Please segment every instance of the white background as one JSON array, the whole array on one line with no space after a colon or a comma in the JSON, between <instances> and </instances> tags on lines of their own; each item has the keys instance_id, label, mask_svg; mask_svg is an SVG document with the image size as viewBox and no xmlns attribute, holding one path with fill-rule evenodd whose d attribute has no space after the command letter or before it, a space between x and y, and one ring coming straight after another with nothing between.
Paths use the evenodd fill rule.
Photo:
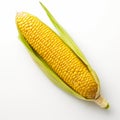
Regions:
<instances>
[{"instance_id":1,"label":"white background","mask_svg":"<svg viewBox=\"0 0 120 120\"><path fill-rule=\"evenodd\" d=\"M37 0L2 0L0 3L0 120L104 120L120 120L120 0L73 0L69 1L65 0L41 0L49 9L62 26L67 30L74 39L74 40L82 50L88 59L88 60L98 74L101 84L101 92L110 103L110 110L105 110L100 108L96 105L90 102L86 102L75 98L67 94L55 86L43 73L36 65L33 61L23 45L18 39L17 36L18 35L15 23L15 16L17 12L22 11L26 11L31 13L39 17L43 21L47 24L53 29L54 28L47 17L45 13L39 4Z\"/></svg>"}]
</instances>

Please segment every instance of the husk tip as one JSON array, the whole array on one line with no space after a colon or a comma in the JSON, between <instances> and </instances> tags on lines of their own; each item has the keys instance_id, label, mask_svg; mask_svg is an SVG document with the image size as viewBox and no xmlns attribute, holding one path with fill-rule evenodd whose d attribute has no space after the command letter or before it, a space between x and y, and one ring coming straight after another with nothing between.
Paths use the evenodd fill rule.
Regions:
<instances>
[{"instance_id":1,"label":"husk tip","mask_svg":"<svg viewBox=\"0 0 120 120\"><path fill-rule=\"evenodd\" d=\"M40 1L39 0L39 4L43 7L44 7L43 3Z\"/></svg>"},{"instance_id":2,"label":"husk tip","mask_svg":"<svg viewBox=\"0 0 120 120\"><path fill-rule=\"evenodd\" d=\"M110 105L109 104L109 102L106 107L105 108L105 109L109 109Z\"/></svg>"}]
</instances>

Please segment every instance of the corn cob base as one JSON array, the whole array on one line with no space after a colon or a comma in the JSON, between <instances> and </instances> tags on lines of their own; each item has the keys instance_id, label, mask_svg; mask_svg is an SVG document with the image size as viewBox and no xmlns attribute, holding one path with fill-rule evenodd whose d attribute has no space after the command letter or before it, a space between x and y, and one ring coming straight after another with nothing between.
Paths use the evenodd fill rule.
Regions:
<instances>
[{"instance_id":1,"label":"corn cob base","mask_svg":"<svg viewBox=\"0 0 120 120\"><path fill-rule=\"evenodd\" d=\"M107 109L109 108L109 105L107 101L106 102L106 98L105 100L101 95L99 97L94 100L94 102L100 106L101 107Z\"/></svg>"}]
</instances>

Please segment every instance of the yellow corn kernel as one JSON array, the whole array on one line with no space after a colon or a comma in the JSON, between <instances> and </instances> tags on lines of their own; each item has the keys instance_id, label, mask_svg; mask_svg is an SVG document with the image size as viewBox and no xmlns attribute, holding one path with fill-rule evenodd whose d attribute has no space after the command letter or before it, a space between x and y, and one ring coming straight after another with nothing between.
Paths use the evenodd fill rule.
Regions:
<instances>
[{"instance_id":1,"label":"yellow corn kernel","mask_svg":"<svg viewBox=\"0 0 120 120\"><path fill-rule=\"evenodd\" d=\"M59 36L46 25L36 17L24 12L20 12L22 13L18 13L16 17L16 22L19 29L21 33L25 38L29 44L44 60L59 77L69 86L75 91L85 98L90 99L95 99L98 89L98 85L90 72L87 67L73 51L63 42Z\"/></svg>"}]
</instances>

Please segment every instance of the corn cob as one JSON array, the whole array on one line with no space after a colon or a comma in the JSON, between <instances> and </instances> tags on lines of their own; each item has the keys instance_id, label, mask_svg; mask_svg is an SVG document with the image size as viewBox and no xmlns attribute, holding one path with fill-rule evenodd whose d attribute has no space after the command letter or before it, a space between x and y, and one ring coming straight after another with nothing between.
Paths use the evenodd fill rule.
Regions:
<instances>
[{"instance_id":1,"label":"corn cob","mask_svg":"<svg viewBox=\"0 0 120 120\"><path fill-rule=\"evenodd\" d=\"M45 24L36 17L30 14L25 12L20 12L22 13L18 13L16 17L16 23L18 28L20 32L20 34L22 34L25 39L30 47L41 57L55 74L68 86L74 91L81 96L86 99L91 100L95 100L96 103L101 104L101 101L103 101L102 105L100 106L104 107L108 107L108 105L104 99L100 96L99 91L99 84L95 79L95 78L91 72L88 68L88 67L75 53L58 35ZM99 99L103 99L101 100L99 102Z\"/></svg>"}]
</instances>

